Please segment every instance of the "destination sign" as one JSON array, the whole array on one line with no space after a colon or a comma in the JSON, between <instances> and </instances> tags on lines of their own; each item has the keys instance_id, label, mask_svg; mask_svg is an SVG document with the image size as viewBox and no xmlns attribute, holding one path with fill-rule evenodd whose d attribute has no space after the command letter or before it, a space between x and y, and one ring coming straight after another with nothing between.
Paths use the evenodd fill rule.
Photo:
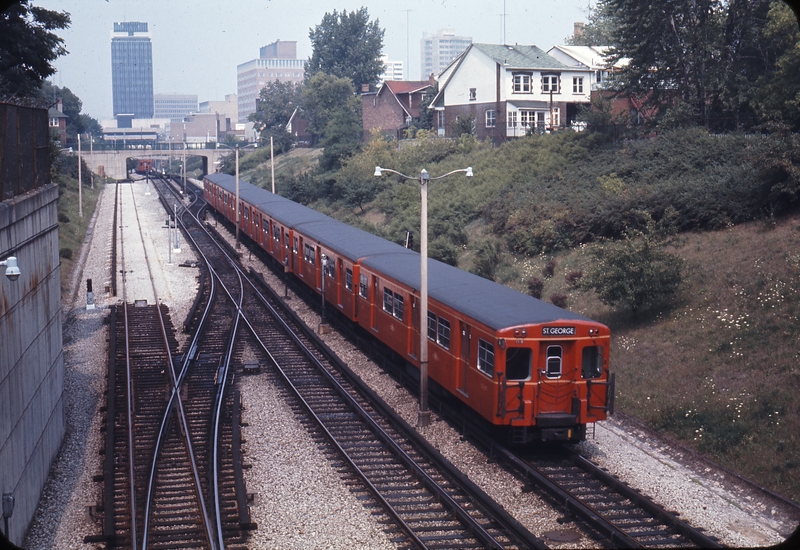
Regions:
<instances>
[{"instance_id":1,"label":"destination sign","mask_svg":"<svg viewBox=\"0 0 800 550\"><path fill-rule=\"evenodd\" d=\"M574 336L576 333L576 327L573 326L569 327L561 327L544 326L542 329L542 336Z\"/></svg>"}]
</instances>

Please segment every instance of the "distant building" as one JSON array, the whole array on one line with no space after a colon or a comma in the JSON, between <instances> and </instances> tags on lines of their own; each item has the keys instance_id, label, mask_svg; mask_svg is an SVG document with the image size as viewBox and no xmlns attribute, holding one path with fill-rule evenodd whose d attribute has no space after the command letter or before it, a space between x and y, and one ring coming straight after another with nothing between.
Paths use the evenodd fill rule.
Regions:
<instances>
[{"instance_id":1,"label":"distant building","mask_svg":"<svg viewBox=\"0 0 800 550\"><path fill-rule=\"evenodd\" d=\"M52 134L57 136L62 147L66 145L66 121L69 117L63 113L63 102L61 98L59 98L55 107L50 107L48 112L49 126Z\"/></svg>"},{"instance_id":2,"label":"distant building","mask_svg":"<svg viewBox=\"0 0 800 550\"><path fill-rule=\"evenodd\" d=\"M256 111L256 101L262 89L270 82L278 81L283 83L290 82L297 84L304 80L304 73L305 61L297 58L297 41L278 41L263 47L259 51L260 57L237 66L238 122L247 122L248 116Z\"/></svg>"},{"instance_id":3,"label":"distant building","mask_svg":"<svg viewBox=\"0 0 800 550\"><path fill-rule=\"evenodd\" d=\"M147 22L123 22L114 24L111 39L112 75L113 115L124 114L132 114L137 118L152 118L154 113L152 50L150 35Z\"/></svg>"},{"instance_id":4,"label":"distant building","mask_svg":"<svg viewBox=\"0 0 800 550\"><path fill-rule=\"evenodd\" d=\"M431 35L424 33L421 42L421 80L427 80L431 74L439 75L451 62L472 44L472 37L456 36L454 29L440 29L435 35Z\"/></svg>"},{"instance_id":5,"label":"distant building","mask_svg":"<svg viewBox=\"0 0 800 550\"><path fill-rule=\"evenodd\" d=\"M379 85L386 81L399 81L403 80L404 74L404 65L402 61L393 61L389 60L387 55L382 55L381 60L384 66L384 72L379 77Z\"/></svg>"},{"instance_id":6,"label":"distant building","mask_svg":"<svg viewBox=\"0 0 800 550\"><path fill-rule=\"evenodd\" d=\"M368 141L374 132L395 139L403 139L406 131L419 116L419 106L428 90L436 83L431 77L428 81L387 81L380 85L378 91L362 94L362 114L363 140Z\"/></svg>"},{"instance_id":7,"label":"distant building","mask_svg":"<svg viewBox=\"0 0 800 550\"><path fill-rule=\"evenodd\" d=\"M198 112L198 96L195 94L154 94L154 118L160 119L165 118L169 119L174 122L182 121L189 114Z\"/></svg>"},{"instance_id":8,"label":"distant building","mask_svg":"<svg viewBox=\"0 0 800 550\"><path fill-rule=\"evenodd\" d=\"M200 103L198 113L214 113L223 114L235 124L236 120L238 120L238 94L226 94L224 101L206 101Z\"/></svg>"}]
</instances>

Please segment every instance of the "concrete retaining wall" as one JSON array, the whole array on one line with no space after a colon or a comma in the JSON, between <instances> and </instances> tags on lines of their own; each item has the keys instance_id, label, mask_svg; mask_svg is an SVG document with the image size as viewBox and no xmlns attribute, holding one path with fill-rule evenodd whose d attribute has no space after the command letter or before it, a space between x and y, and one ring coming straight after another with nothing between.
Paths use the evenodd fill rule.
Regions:
<instances>
[{"instance_id":1,"label":"concrete retaining wall","mask_svg":"<svg viewBox=\"0 0 800 550\"><path fill-rule=\"evenodd\" d=\"M0 203L0 261L12 255L17 257L21 274L17 281L12 282L5 275L5 268L0 266L0 492L12 494L15 500L13 514L9 521L9 539L16 544L21 544L34 513L52 462L57 454L65 432L63 403L64 377L62 342L62 320L57 210L58 189L55 183Z\"/></svg>"}]
</instances>

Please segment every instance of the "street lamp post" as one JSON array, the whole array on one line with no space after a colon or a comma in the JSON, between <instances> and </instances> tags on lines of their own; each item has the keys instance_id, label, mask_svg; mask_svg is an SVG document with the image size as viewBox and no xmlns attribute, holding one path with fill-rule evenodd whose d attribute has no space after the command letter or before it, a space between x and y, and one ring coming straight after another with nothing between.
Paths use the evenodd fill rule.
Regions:
<instances>
[{"instance_id":1,"label":"street lamp post","mask_svg":"<svg viewBox=\"0 0 800 550\"><path fill-rule=\"evenodd\" d=\"M236 249L240 248L240 242L239 238L240 228L240 213L239 190L239 150L240 148L238 143L233 147L217 142L217 147L221 146L235 150L235 207L236 233L235 231L236 239ZM242 148L252 147L257 148L258 144L256 143L246 145Z\"/></svg>"},{"instance_id":2,"label":"street lamp post","mask_svg":"<svg viewBox=\"0 0 800 550\"><path fill-rule=\"evenodd\" d=\"M431 178L427 170L423 169L417 178L411 177L394 170L376 166L374 176L379 177L385 172L396 174L407 180L418 180L420 188L421 207L420 220L420 311L419 315L420 347L420 400L417 425L421 428L430 424L431 413L428 407L428 342L427 333L428 311L428 248L427 215L427 199L429 182L439 180L456 173L464 172L467 177L473 177L472 168L454 170L437 177Z\"/></svg>"}]
</instances>

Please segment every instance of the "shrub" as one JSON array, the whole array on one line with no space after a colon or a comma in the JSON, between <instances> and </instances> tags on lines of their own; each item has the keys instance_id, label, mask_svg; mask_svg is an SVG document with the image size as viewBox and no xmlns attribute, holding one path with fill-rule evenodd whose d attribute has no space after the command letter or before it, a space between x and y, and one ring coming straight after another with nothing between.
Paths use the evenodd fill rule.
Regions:
<instances>
[{"instance_id":1,"label":"shrub","mask_svg":"<svg viewBox=\"0 0 800 550\"><path fill-rule=\"evenodd\" d=\"M70 222L70 218L64 213L59 211L58 216L58 221L62 223L68 223Z\"/></svg>"},{"instance_id":2,"label":"shrub","mask_svg":"<svg viewBox=\"0 0 800 550\"><path fill-rule=\"evenodd\" d=\"M494 280L494 276L500 259L500 254L497 244L494 239L485 239L479 243L475 252L475 257L472 268L470 270L471 272L487 279Z\"/></svg>"},{"instance_id":3,"label":"shrub","mask_svg":"<svg viewBox=\"0 0 800 550\"><path fill-rule=\"evenodd\" d=\"M554 293L549 297L550 302L555 305L562 308L566 308L568 299L567 295L560 293Z\"/></svg>"},{"instance_id":4,"label":"shrub","mask_svg":"<svg viewBox=\"0 0 800 550\"><path fill-rule=\"evenodd\" d=\"M583 270L574 270L569 272L565 276L565 282L571 287L576 288L580 285L580 280L583 276Z\"/></svg>"},{"instance_id":5,"label":"shrub","mask_svg":"<svg viewBox=\"0 0 800 550\"><path fill-rule=\"evenodd\" d=\"M556 261L553 259L547 261L542 271L543 276L546 278L551 278L554 274L556 266Z\"/></svg>"},{"instance_id":6,"label":"shrub","mask_svg":"<svg viewBox=\"0 0 800 550\"><path fill-rule=\"evenodd\" d=\"M541 299L544 288L544 281L541 279L535 277L528 280L527 284L528 294L538 299Z\"/></svg>"},{"instance_id":7,"label":"shrub","mask_svg":"<svg viewBox=\"0 0 800 550\"><path fill-rule=\"evenodd\" d=\"M68 260L72 259L73 253L72 249L68 248L60 248L59 253L60 257Z\"/></svg>"}]
</instances>

